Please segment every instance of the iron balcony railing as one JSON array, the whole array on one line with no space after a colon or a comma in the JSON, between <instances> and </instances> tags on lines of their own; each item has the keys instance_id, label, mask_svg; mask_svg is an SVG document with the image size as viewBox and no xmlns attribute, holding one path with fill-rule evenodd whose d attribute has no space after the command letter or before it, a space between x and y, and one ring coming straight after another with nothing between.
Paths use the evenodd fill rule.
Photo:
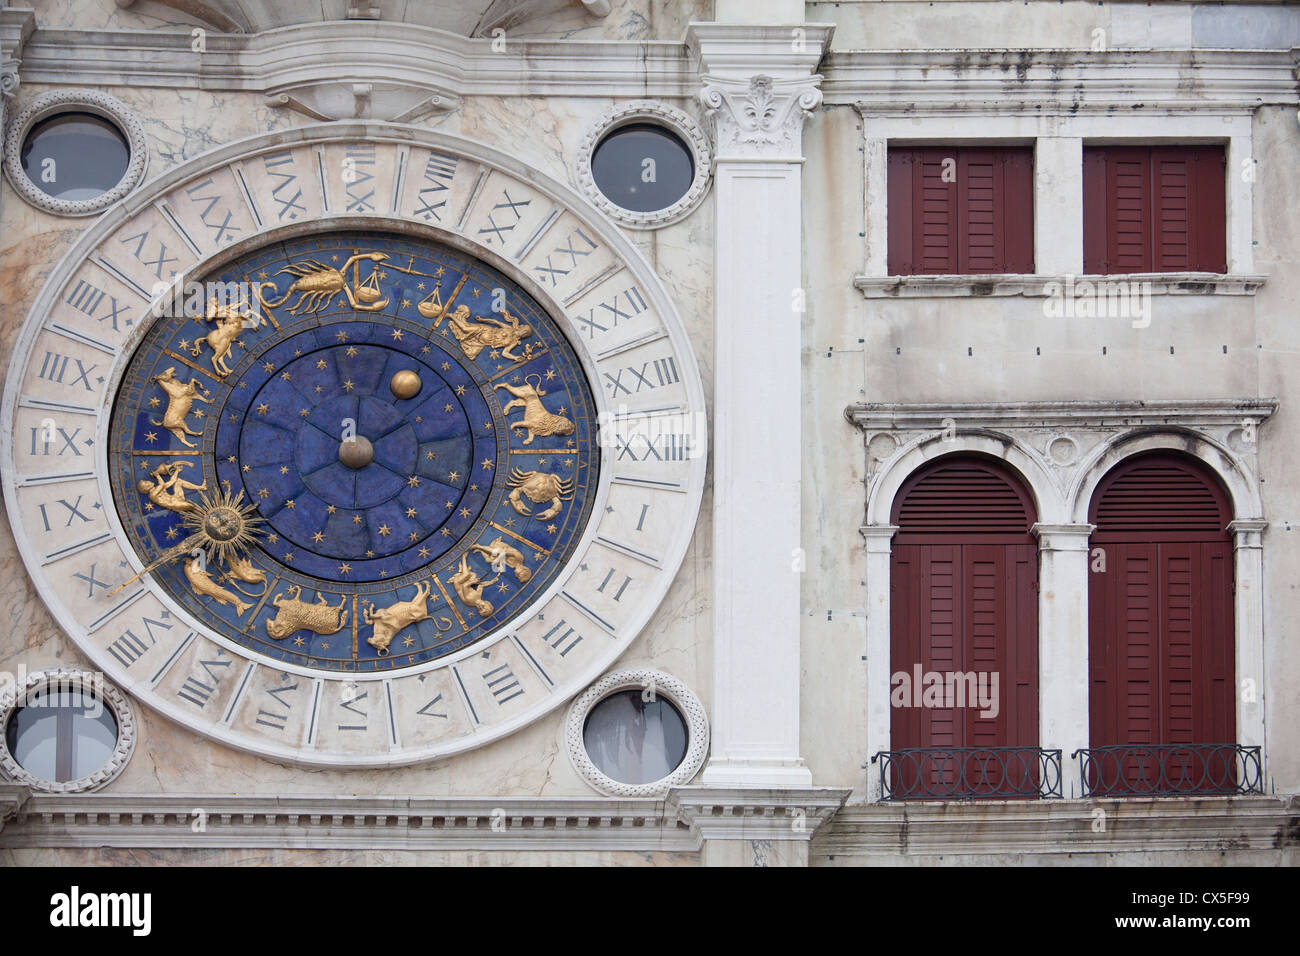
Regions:
<instances>
[{"instance_id":1,"label":"iron balcony railing","mask_svg":"<svg viewBox=\"0 0 1300 956\"><path fill-rule=\"evenodd\" d=\"M877 752L870 763L879 764L882 799L886 801L921 800L1060 798L1062 794L1062 750L1034 747L926 747Z\"/></svg>"},{"instance_id":2,"label":"iron balcony railing","mask_svg":"<svg viewBox=\"0 0 1300 956\"><path fill-rule=\"evenodd\" d=\"M1071 756L1080 759L1080 773L1085 797L1176 796L1199 795L1263 794L1261 747L1230 744L1176 744L1172 745L1116 745L1079 749Z\"/></svg>"}]
</instances>

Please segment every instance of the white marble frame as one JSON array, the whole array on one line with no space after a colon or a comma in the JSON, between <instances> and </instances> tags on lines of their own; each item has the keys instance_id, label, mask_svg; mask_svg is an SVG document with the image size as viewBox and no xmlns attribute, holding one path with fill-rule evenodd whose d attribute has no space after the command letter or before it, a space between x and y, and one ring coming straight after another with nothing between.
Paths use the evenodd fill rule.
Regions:
<instances>
[{"instance_id":1,"label":"white marble frame","mask_svg":"<svg viewBox=\"0 0 1300 956\"><path fill-rule=\"evenodd\" d=\"M1245 460L1218 440L1189 426L1134 424L1110 432L1094 449L1069 464L1070 478L1064 491L1049 472L1045 460L1019 434L1015 424L997 428L961 427L947 433L925 430L900 445L869 480L864 528L866 570L867 757L890 748L890 627L891 541L898 528L890 523L895 496L908 477L930 460L954 454L981 454L1002 460L1022 481L1036 502L1037 520L1032 529L1039 542L1039 746L1062 749L1062 777L1065 797L1083 794L1077 763L1070 754L1089 745L1088 683L1077 676L1088 674L1088 537L1093 529L1087 520L1092 496L1101 479L1120 462L1136 454L1158 450L1182 451L1197 458L1226 485L1232 506L1235 565L1234 623L1237 743L1247 746L1265 746L1263 594L1263 507L1256 476ZM878 777L868 776L868 800L882 798ZM1239 691L1246 681L1254 682L1254 700L1247 702ZM1028 420L1023 427L1041 424Z\"/></svg>"},{"instance_id":2,"label":"white marble frame","mask_svg":"<svg viewBox=\"0 0 1300 956\"><path fill-rule=\"evenodd\" d=\"M56 215L71 217L95 216L132 192L144 179L148 164L148 140L142 123L133 110L122 100L98 90L90 89L56 89L37 95L13 119L4 134L4 174L17 194L31 205ZM109 122L119 130L128 143L128 162L126 170L116 185L94 197L82 200L62 199L51 195L31 180L22 166L21 151L28 133L40 122L62 114L77 112L90 113Z\"/></svg>"},{"instance_id":3,"label":"white marble frame","mask_svg":"<svg viewBox=\"0 0 1300 956\"><path fill-rule=\"evenodd\" d=\"M120 775L133 754L138 736L138 724L128 697L105 679L103 673L71 668L56 667L35 671L29 674L22 686L15 685L0 696L0 771L11 780L40 792L71 794L96 791L105 787ZM117 739L113 750L103 765L90 774L70 781L58 782L39 778L20 765L8 747L6 730L9 720L33 694L40 693L56 683L72 686L95 697L113 714L117 727Z\"/></svg>"},{"instance_id":4,"label":"white marble frame","mask_svg":"<svg viewBox=\"0 0 1300 956\"><path fill-rule=\"evenodd\" d=\"M577 187L590 202L612 219L631 229L652 230L680 221L696 209L706 194L712 178L712 157L708 137L698 123L682 110L654 100L641 99L617 104L607 110L589 124L574 157L572 172ZM609 199L595 182L590 162L604 138L621 128L636 123L645 123L660 127L675 135L690 152L694 170L691 185L679 199L663 209L641 212L626 209Z\"/></svg>"},{"instance_id":5,"label":"white marble frame","mask_svg":"<svg viewBox=\"0 0 1300 956\"><path fill-rule=\"evenodd\" d=\"M860 104L864 142L864 264L860 280L890 279L887 263L887 158L889 145L941 145L967 146L1032 143L1034 148L1034 275L1042 278L1083 274L1082 151L1084 144L1226 144L1227 276L1253 274L1253 182L1237 174L1252 157L1252 112L1244 109L1207 109L1194 112L1119 116L1054 112L1039 116L1003 115L991 111L972 115L920 114L904 117L875 115L868 104ZM927 278L942 283L944 277L909 277L923 283ZM1126 277L1118 272L1107 277L1112 281ZM1062 231L1061 222L1076 224Z\"/></svg>"},{"instance_id":6,"label":"white marble frame","mask_svg":"<svg viewBox=\"0 0 1300 956\"><path fill-rule=\"evenodd\" d=\"M699 771L709 750L709 724L704 706L686 683L660 670L649 668L633 668L612 671L594 683L572 703L565 718L565 745L571 766L586 783L602 794L626 799L665 796L671 788L686 785ZM680 764L669 774L659 780L641 784L629 784L611 778L597 767L586 749L584 733L587 718L596 705L618 691L638 690L651 695L660 694L675 706L687 727L687 750Z\"/></svg>"},{"instance_id":7,"label":"white marble frame","mask_svg":"<svg viewBox=\"0 0 1300 956\"><path fill-rule=\"evenodd\" d=\"M703 416L703 388L689 336L662 280L631 240L569 187L520 160L477 140L407 125L359 120L306 125L289 130L257 134L227 143L163 173L109 209L79 236L47 275L14 342L0 415L12 422L19 401L23 366L54 302L73 272L116 229L176 186L237 159L298 146L361 141L428 146L448 150L525 182L571 213L607 243L629 270L658 314L674 350L686 388L688 414ZM467 751L507 736L556 709L624 653L657 611L693 538L703 492L709 452L709 433L700 431L687 488L689 520L681 522L662 558L662 569L654 584L656 594L620 632L619 640L585 670L550 693L543 704L444 743L406 750L351 754L316 754L305 747L272 745L237 734L224 725L204 721L153 694L149 687L131 686L141 701L176 723L236 749L288 764L350 768L415 764ZM540 285L494 251L481 246L474 252L518 281L551 315L570 339L591 381L596 363L578 337L575 321ZM84 630L62 604L32 558L24 557L34 588L55 620L81 652L108 673L116 673L104 653L93 650L84 639ZM389 221L422 234L446 236L446 231L423 226L395 215L358 216L328 212L317 218L317 226L370 227ZM18 510L13 469L0 470L9 521L20 552L31 555L31 546ZM194 623L150 580L147 587L182 621ZM13 462L13 435L7 431L0 433L0 460ZM460 653L421 665L407 674L453 664L470 653ZM233 253L228 249L197 259L193 274ZM117 375L148 323L142 323L132 342L123 347ZM236 646L207 628L195 628L201 635L233 650ZM114 509L109 509L108 522L118 542L124 540ZM578 546L581 550L594 539L598 525L590 524ZM352 680L382 682L388 675L357 675ZM96 457L96 474L104 481L105 461ZM593 392L600 408L609 406L600 389ZM124 549L138 571L141 565L132 548ZM268 227L258 235L283 234L279 227ZM279 669L297 673L296 665L275 663ZM117 378L108 385L106 395L115 393ZM101 433L97 435L99 450L107 448ZM494 633L508 640L509 627ZM236 653L257 660L256 655L241 649ZM597 513L605 496L598 492ZM533 605L539 608L552 590Z\"/></svg>"}]
</instances>

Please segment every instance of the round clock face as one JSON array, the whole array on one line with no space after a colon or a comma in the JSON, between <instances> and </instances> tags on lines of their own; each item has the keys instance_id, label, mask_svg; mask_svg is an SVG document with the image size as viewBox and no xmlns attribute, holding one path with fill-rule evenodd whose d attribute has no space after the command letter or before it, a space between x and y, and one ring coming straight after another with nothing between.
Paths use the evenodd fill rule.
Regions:
<instances>
[{"instance_id":1,"label":"round clock face","mask_svg":"<svg viewBox=\"0 0 1300 956\"><path fill-rule=\"evenodd\" d=\"M590 516L600 463L594 398L571 344L535 300L499 271L447 246L375 232L337 232L279 242L229 263L206 279L204 309L156 321L130 359L117 394L110 430L110 475L120 519L142 563L173 554L151 573L175 600L213 631L275 660L337 672L367 673L424 663L468 646L507 624L547 588L565 564ZM210 529L208 522L229 514L233 527Z\"/></svg>"},{"instance_id":2,"label":"round clock face","mask_svg":"<svg viewBox=\"0 0 1300 956\"><path fill-rule=\"evenodd\" d=\"M692 537L707 467L703 393L686 334L661 283L624 236L560 184L481 144L424 130L361 122L301 127L232 144L160 176L90 224L41 289L15 344L4 395L0 477L11 526L33 585L78 649L124 691L171 719L226 744L284 762L336 767L393 766L464 751L523 727L597 681L657 611Z\"/></svg>"}]
</instances>

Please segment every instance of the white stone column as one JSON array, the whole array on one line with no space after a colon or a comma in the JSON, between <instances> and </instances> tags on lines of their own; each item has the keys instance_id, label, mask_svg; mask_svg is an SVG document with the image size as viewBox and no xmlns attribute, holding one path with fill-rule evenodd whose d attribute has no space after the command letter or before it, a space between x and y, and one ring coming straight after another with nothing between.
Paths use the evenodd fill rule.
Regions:
<instances>
[{"instance_id":1,"label":"white stone column","mask_svg":"<svg viewBox=\"0 0 1300 956\"><path fill-rule=\"evenodd\" d=\"M1034 232L1035 273L1047 275L1082 274L1084 270L1082 227L1083 221L1083 203L1082 138L1043 136L1035 140L1034 171Z\"/></svg>"},{"instance_id":2,"label":"white stone column","mask_svg":"<svg viewBox=\"0 0 1300 956\"><path fill-rule=\"evenodd\" d=\"M1234 520L1227 525L1234 538L1234 553L1236 586L1234 619L1235 633L1236 705L1237 741L1241 746L1265 746L1263 612L1262 535L1268 524L1264 520Z\"/></svg>"},{"instance_id":3,"label":"white stone column","mask_svg":"<svg viewBox=\"0 0 1300 956\"><path fill-rule=\"evenodd\" d=\"M712 752L702 780L710 787L806 787L813 781L800 755L800 581L794 554L800 546L801 470L806 450L801 439L801 303L803 296L801 221L802 125L821 99L815 69L830 35L830 27L808 24L787 27L692 23L689 38L701 62L704 101L715 129L715 376L712 457L714 495Z\"/></svg>"},{"instance_id":4,"label":"white stone column","mask_svg":"<svg viewBox=\"0 0 1300 956\"><path fill-rule=\"evenodd\" d=\"M1067 798L1083 796L1077 760L1070 759L1075 750L1089 746L1089 637L1088 614L1089 537L1094 525L1057 525L1037 523L1031 528L1039 542L1039 747L1062 750L1062 795Z\"/></svg>"},{"instance_id":5,"label":"white stone column","mask_svg":"<svg viewBox=\"0 0 1300 956\"><path fill-rule=\"evenodd\" d=\"M26 7L12 7L0 5L0 139L3 139L9 102L19 86L20 57L23 45L35 29L35 15L33 9ZM3 143L0 141L0 153L3 153Z\"/></svg>"},{"instance_id":6,"label":"white stone column","mask_svg":"<svg viewBox=\"0 0 1300 956\"><path fill-rule=\"evenodd\" d=\"M891 731L890 677L892 672L890 639L891 635L891 541L899 526L863 526L860 530L865 539L866 563L865 571L867 596L866 613L867 746L865 758L868 763L868 800L875 801L881 799L880 768L868 762L873 754L890 749Z\"/></svg>"}]
</instances>

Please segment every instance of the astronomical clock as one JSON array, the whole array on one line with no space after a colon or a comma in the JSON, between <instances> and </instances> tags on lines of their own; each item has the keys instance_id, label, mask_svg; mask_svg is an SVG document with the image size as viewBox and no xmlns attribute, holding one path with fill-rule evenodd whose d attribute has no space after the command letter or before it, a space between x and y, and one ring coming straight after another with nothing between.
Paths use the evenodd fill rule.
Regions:
<instances>
[{"instance_id":1,"label":"astronomical clock","mask_svg":"<svg viewBox=\"0 0 1300 956\"><path fill-rule=\"evenodd\" d=\"M10 519L31 577L60 624L112 681L170 718L236 747L283 761L343 767L408 763L470 748L524 726L591 684L631 642L659 604L681 560L698 512L707 452L698 371L676 313L651 270L619 232L567 188L472 141L380 124L334 124L248 140L188 163L132 196L89 229L44 287L16 345L5 395L4 487Z\"/></svg>"}]
</instances>

